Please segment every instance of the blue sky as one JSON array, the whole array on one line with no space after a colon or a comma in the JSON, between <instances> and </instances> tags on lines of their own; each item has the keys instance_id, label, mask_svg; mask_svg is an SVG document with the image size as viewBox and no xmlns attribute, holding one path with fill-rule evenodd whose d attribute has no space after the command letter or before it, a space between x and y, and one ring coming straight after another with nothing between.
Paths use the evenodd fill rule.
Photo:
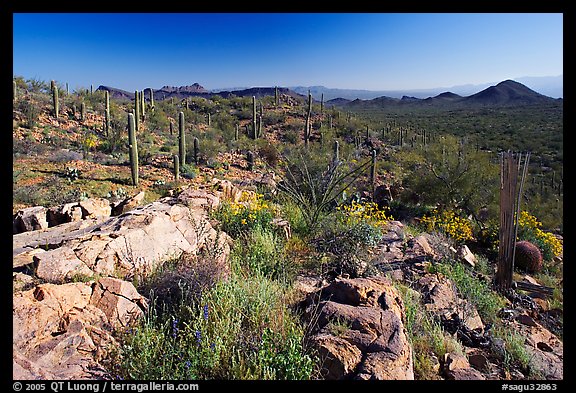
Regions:
<instances>
[{"instance_id":1,"label":"blue sky","mask_svg":"<svg viewBox=\"0 0 576 393\"><path fill-rule=\"evenodd\" d=\"M421 89L493 82L524 76L554 76L563 74L563 15L559 13L464 13L429 13L415 14L369 13L185 14L152 13L133 14L15 13L13 17L13 75L70 83L70 88L106 85L131 91L152 87L189 85L196 82L209 89L228 87L322 85L327 87L372 90Z\"/></svg>"}]
</instances>

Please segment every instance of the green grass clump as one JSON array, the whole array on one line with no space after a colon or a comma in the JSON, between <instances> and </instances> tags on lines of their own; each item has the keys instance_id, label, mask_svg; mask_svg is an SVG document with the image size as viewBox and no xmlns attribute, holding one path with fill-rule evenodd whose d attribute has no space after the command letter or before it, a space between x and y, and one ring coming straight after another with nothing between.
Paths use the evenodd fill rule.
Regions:
<instances>
[{"instance_id":1,"label":"green grass clump","mask_svg":"<svg viewBox=\"0 0 576 393\"><path fill-rule=\"evenodd\" d=\"M489 283L482 281L474 276L465 266L458 262L450 263L443 262L431 265L431 273L441 273L454 282L459 293L473 304L476 308L483 322L496 322L497 318L496 316L498 312L505 304L505 299L492 290Z\"/></svg>"}]
</instances>

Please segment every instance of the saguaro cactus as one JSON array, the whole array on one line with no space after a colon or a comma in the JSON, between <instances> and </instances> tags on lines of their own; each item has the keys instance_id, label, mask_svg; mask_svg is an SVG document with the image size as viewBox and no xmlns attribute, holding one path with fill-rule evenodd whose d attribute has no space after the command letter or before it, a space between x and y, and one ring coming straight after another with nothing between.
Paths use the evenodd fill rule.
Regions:
<instances>
[{"instance_id":1,"label":"saguaro cactus","mask_svg":"<svg viewBox=\"0 0 576 393\"><path fill-rule=\"evenodd\" d=\"M311 127L311 120L312 100L312 96L309 90L308 93L308 107L306 120L305 129L305 136L304 138L305 142L305 146L308 147L309 137L310 139Z\"/></svg>"},{"instance_id":2,"label":"saguaro cactus","mask_svg":"<svg viewBox=\"0 0 576 393\"><path fill-rule=\"evenodd\" d=\"M234 140L237 141L238 141L239 137L239 124L236 124L234 136Z\"/></svg>"},{"instance_id":3,"label":"saguaro cactus","mask_svg":"<svg viewBox=\"0 0 576 393\"><path fill-rule=\"evenodd\" d=\"M149 88L150 94L150 104L151 110L153 110L155 106L154 101L154 93L152 88Z\"/></svg>"},{"instance_id":4,"label":"saguaro cactus","mask_svg":"<svg viewBox=\"0 0 576 393\"><path fill-rule=\"evenodd\" d=\"M81 104L81 121L85 121L86 119L86 107L85 102L82 101Z\"/></svg>"},{"instance_id":5,"label":"saguaro cactus","mask_svg":"<svg viewBox=\"0 0 576 393\"><path fill-rule=\"evenodd\" d=\"M139 128L140 118L140 106L139 93L136 89L134 97L134 110L135 124L135 128L137 132Z\"/></svg>"},{"instance_id":6,"label":"saguaro cactus","mask_svg":"<svg viewBox=\"0 0 576 393\"><path fill-rule=\"evenodd\" d=\"M141 110L142 121L144 121L145 117L145 99L144 90L142 90L139 95L140 96L140 100Z\"/></svg>"},{"instance_id":7,"label":"saguaro cactus","mask_svg":"<svg viewBox=\"0 0 576 393\"><path fill-rule=\"evenodd\" d=\"M278 107L279 105L279 99L278 88L279 87L275 86L275 106Z\"/></svg>"},{"instance_id":8,"label":"saguaro cactus","mask_svg":"<svg viewBox=\"0 0 576 393\"><path fill-rule=\"evenodd\" d=\"M207 124L209 128L211 125L211 115L209 112L207 115Z\"/></svg>"},{"instance_id":9,"label":"saguaro cactus","mask_svg":"<svg viewBox=\"0 0 576 393\"><path fill-rule=\"evenodd\" d=\"M53 100L53 104L54 114L55 118L58 118L59 114L59 105L58 92L58 88L55 84L54 87L52 90Z\"/></svg>"},{"instance_id":10,"label":"saguaro cactus","mask_svg":"<svg viewBox=\"0 0 576 393\"><path fill-rule=\"evenodd\" d=\"M13 81L13 99L16 99L17 93L17 86L16 81Z\"/></svg>"},{"instance_id":11,"label":"saguaro cactus","mask_svg":"<svg viewBox=\"0 0 576 393\"><path fill-rule=\"evenodd\" d=\"M137 187L139 182L138 165L138 156L136 136L135 118L134 114L130 113L128 115L128 125L129 133L128 131L129 145L129 154L131 170L132 180L132 184Z\"/></svg>"},{"instance_id":12,"label":"saguaro cactus","mask_svg":"<svg viewBox=\"0 0 576 393\"><path fill-rule=\"evenodd\" d=\"M198 164L199 160L199 141L197 137L194 137L193 142L193 149L194 161L196 165Z\"/></svg>"},{"instance_id":13,"label":"saguaro cactus","mask_svg":"<svg viewBox=\"0 0 576 393\"><path fill-rule=\"evenodd\" d=\"M320 108L321 114L323 114L324 104L324 95L322 92L321 97L321 104Z\"/></svg>"},{"instance_id":14,"label":"saguaro cactus","mask_svg":"<svg viewBox=\"0 0 576 393\"><path fill-rule=\"evenodd\" d=\"M175 181L179 181L179 174L180 176L179 167L179 159L178 155L173 155L174 169L174 171Z\"/></svg>"},{"instance_id":15,"label":"saguaro cactus","mask_svg":"<svg viewBox=\"0 0 576 393\"><path fill-rule=\"evenodd\" d=\"M105 135L107 136L109 135L110 125L110 117L109 98L109 91L105 91Z\"/></svg>"},{"instance_id":16,"label":"saguaro cactus","mask_svg":"<svg viewBox=\"0 0 576 393\"><path fill-rule=\"evenodd\" d=\"M184 113L179 111L179 156L180 162L183 166L186 162L186 155L185 134L185 124Z\"/></svg>"},{"instance_id":17,"label":"saguaro cactus","mask_svg":"<svg viewBox=\"0 0 576 393\"><path fill-rule=\"evenodd\" d=\"M252 123L253 139L255 139L258 137L257 134L257 126L256 107L256 97L254 96L252 96L253 111L252 112Z\"/></svg>"}]
</instances>

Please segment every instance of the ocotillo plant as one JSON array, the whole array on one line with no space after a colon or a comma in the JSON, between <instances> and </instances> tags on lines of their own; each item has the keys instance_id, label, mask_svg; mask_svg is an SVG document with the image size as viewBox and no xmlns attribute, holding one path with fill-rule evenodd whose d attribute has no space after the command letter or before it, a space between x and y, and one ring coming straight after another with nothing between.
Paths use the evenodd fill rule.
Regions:
<instances>
[{"instance_id":1,"label":"ocotillo plant","mask_svg":"<svg viewBox=\"0 0 576 393\"><path fill-rule=\"evenodd\" d=\"M247 157L248 169L249 171L253 171L254 167L254 155L251 150L247 152Z\"/></svg>"},{"instance_id":2,"label":"ocotillo plant","mask_svg":"<svg viewBox=\"0 0 576 393\"><path fill-rule=\"evenodd\" d=\"M58 90L57 86L53 86L55 87L52 89L53 100L53 104L54 114L55 118L58 118L59 112L59 105L58 94Z\"/></svg>"},{"instance_id":3,"label":"ocotillo plant","mask_svg":"<svg viewBox=\"0 0 576 393\"><path fill-rule=\"evenodd\" d=\"M173 155L174 169L175 182L179 181L179 159L178 155Z\"/></svg>"},{"instance_id":4,"label":"ocotillo plant","mask_svg":"<svg viewBox=\"0 0 576 393\"><path fill-rule=\"evenodd\" d=\"M82 101L81 104L81 121L85 121L86 119L86 107L85 102Z\"/></svg>"},{"instance_id":5,"label":"ocotillo plant","mask_svg":"<svg viewBox=\"0 0 576 393\"><path fill-rule=\"evenodd\" d=\"M185 127L184 114L183 112L179 112L179 156L180 162L182 165L186 164L186 159L185 161L186 155L185 134Z\"/></svg>"},{"instance_id":6,"label":"ocotillo plant","mask_svg":"<svg viewBox=\"0 0 576 393\"><path fill-rule=\"evenodd\" d=\"M93 86L91 83L90 88L90 94L93 95Z\"/></svg>"},{"instance_id":7,"label":"ocotillo plant","mask_svg":"<svg viewBox=\"0 0 576 393\"><path fill-rule=\"evenodd\" d=\"M199 159L199 141L197 137L194 137L193 142L193 155L195 164L198 165Z\"/></svg>"},{"instance_id":8,"label":"ocotillo plant","mask_svg":"<svg viewBox=\"0 0 576 393\"><path fill-rule=\"evenodd\" d=\"M136 89L134 97L134 108L135 122L135 126L137 132L139 128L140 116L140 106L139 93Z\"/></svg>"},{"instance_id":9,"label":"ocotillo plant","mask_svg":"<svg viewBox=\"0 0 576 393\"><path fill-rule=\"evenodd\" d=\"M257 137L257 126L256 107L256 97L254 96L252 96L253 111L252 112L252 125L253 135L253 139L256 139Z\"/></svg>"},{"instance_id":10,"label":"ocotillo plant","mask_svg":"<svg viewBox=\"0 0 576 393\"><path fill-rule=\"evenodd\" d=\"M134 114L130 113L128 115L128 126L129 152L132 180L132 184L137 187L139 182L138 165L138 156L136 136L135 118Z\"/></svg>"},{"instance_id":11,"label":"ocotillo plant","mask_svg":"<svg viewBox=\"0 0 576 393\"><path fill-rule=\"evenodd\" d=\"M304 140L305 138L305 144L306 148L308 147L309 137L310 139L311 127L311 120L312 100L312 96L309 90L308 92L308 107L306 120L305 129L305 135Z\"/></svg>"}]
</instances>

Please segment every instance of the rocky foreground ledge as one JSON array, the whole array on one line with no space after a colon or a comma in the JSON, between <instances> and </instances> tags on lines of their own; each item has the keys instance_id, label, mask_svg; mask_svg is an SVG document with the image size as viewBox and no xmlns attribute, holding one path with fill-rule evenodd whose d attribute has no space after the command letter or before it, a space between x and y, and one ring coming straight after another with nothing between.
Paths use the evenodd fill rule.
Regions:
<instances>
[{"instance_id":1,"label":"rocky foreground ledge","mask_svg":"<svg viewBox=\"0 0 576 393\"><path fill-rule=\"evenodd\" d=\"M216 231L208 220L208 211L221 203L217 192L187 189L177 197L167 197L112 217L100 216L83 218L51 227L19 233L13 236L14 295L13 300L13 379L99 379L105 377L105 370L99 363L115 343L112 333L116 329L128 326L142 316L147 308L147 300L137 292L131 281L135 277L144 277L165 262L179 257L184 253L198 254L208 247L218 247L220 251L215 262L225 269L231 240L225 233ZM33 285L34 279L25 272L32 272L43 284Z\"/></svg>"}]
</instances>

